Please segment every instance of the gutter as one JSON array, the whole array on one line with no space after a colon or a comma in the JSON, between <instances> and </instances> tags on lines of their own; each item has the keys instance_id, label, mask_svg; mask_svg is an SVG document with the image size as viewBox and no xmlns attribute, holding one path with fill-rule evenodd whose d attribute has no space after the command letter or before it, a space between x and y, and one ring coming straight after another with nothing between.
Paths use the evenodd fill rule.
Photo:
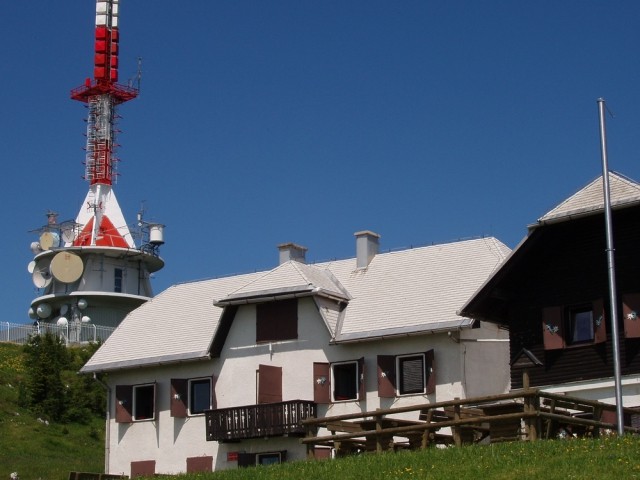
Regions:
<instances>
[{"instance_id":1,"label":"gutter","mask_svg":"<svg viewBox=\"0 0 640 480\"><path fill-rule=\"evenodd\" d=\"M104 469L105 473L109 474L110 445L110 416L111 394L111 388L105 383L98 378L96 373L93 373L94 380L98 382L105 390L107 394L106 410L105 421L106 425L105 434L105 462Z\"/></svg>"}]
</instances>

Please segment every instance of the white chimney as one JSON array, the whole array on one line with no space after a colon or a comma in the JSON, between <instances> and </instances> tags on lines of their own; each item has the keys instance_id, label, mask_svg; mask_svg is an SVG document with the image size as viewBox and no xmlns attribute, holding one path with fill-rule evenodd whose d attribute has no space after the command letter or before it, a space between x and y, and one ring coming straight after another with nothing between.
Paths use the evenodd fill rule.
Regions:
<instances>
[{"instance_id":1,"label":"white chimney","mask_svg":"<svg viewBox=\"0 0 640 480\"><path fill-rule=\"evenodd\" d=\"M285 262L292 260L297 261L301 263L306 263L306 259L305 257L307 249L306 247L298 245L294 243L285 243L278 245L279 255L279 264L287 263Z\"/></svg>"},{"instance_id":2,"label":"white chimney","mask_svg":"<svg viewBox=\"0 0 640 480\"><path fill-rule=\"evenodd\" d=\"M373 258L379 251L379 243L380 235L370 231L360 231L353 234L356 238L356 251L357 269L362 269L367 267Z\"/></svg>"}]
</instances>

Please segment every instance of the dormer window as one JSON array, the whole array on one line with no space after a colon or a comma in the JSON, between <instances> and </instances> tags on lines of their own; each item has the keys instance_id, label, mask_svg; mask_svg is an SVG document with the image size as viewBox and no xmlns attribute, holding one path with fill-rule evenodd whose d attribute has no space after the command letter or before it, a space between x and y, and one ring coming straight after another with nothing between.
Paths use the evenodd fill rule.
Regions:
<instances>
[{"instance_id":1,"label":"dormer window","mask_svg":"<svg viewBox=\"0 0 640 480\"><path fill-rule=\"evenodd\" d=\"M258 304L256 308L256 343L265 342L291 340L298 338L298 303L297 299L291 299Z\"/></svg>"}]
</instances>

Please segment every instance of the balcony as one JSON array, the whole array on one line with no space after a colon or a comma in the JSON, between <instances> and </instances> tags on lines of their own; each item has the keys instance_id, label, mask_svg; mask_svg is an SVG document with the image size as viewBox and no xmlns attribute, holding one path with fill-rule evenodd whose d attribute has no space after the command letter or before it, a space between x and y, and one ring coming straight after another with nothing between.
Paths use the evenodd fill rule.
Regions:
<instances>
[{"instance_id":1,"label":"balcony","mask_svg":"<svg viewBox=\"0 0 640 480\"><path fill-rule=\"evenodd\" d=\"M284 402L242 406L238 407L210 410L206 412L207 441L238 441L246 439L271 437L305 435L305 430L300 423L304 419L316 416L316 404L310 401L295 400Z\"/></svg>"}]
</instances>

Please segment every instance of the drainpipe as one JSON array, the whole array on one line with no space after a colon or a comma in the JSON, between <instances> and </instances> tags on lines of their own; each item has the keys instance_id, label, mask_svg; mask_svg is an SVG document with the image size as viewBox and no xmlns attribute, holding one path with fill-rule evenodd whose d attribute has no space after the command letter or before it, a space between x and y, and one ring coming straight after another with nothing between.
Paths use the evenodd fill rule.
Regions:
<instances>
[{"instance_id":1,"label":"drainpipe","mask_svg":"<svg viewBox=\"0 0 640 480\"><path fill-rule=\"evenodd\" d=\"M111 388L105 383L98 378L94 371L93 377L105 390L107 394L106 411L105 422L106 420L105 439L105 460L104 471L107 475L109 472L110 444L110 415L111 393Z\"/></svg>"}]
</instances>

